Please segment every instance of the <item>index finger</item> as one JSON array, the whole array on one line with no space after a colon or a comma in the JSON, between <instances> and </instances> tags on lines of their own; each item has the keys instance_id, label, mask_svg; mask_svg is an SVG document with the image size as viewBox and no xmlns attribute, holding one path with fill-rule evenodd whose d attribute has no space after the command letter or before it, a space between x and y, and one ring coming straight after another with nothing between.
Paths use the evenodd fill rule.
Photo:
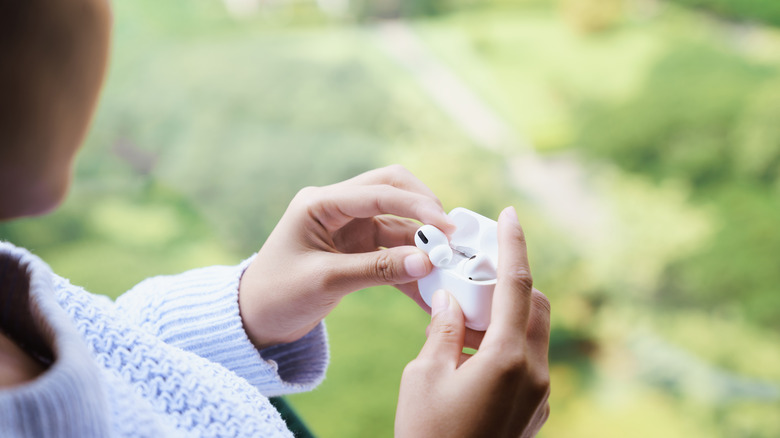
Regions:
<instances>
[{"instance_id":1,"label":"index finger","mask_svg":"<svg viewBox=\"0 0 780 438\"><path fill-rule=\"evenodd\" d=\"M498 281L494 291L491 315L491 322L487 332L488 336L493 332L504 333L504 330L509 330L508 334L513 336L517 333L517 338L524 338L526 329L529 319L533 289L533 282L528 261L526 240L522 229L518 222L517 215L513 207L508 207L500 214L498 222L499 253L498 262Z\"/></svg>"},{"instance_id":2,"label":"index finger","mask_svg":"<svg viewBox=\"0 0 780 438\"><path fill-rule=\"evenodd\" d=\"M425 224L431 224L443 230L447 230L453 227L450 219L435 200L427 196L388 185L334 185L321 188L305 199L301 199L310 213L330 232L334 232L356 218L367 218L379 215L388 214L415 219Z\"/></svg>"},{"instance_id":3,"label":"index finger","mask_svg":"<svg viewBox=\"0 0 780 438\"><path fill-rule=\"evenodd\" d=\"M363 173L343 182L343 184L368 185L387 184L395 187L414 192L427 196L433 199L441 206L441 202L431 189L420 180L411 172L403 166L395 164L381 168L368 171Z\"/></svg>"}]
</instances>

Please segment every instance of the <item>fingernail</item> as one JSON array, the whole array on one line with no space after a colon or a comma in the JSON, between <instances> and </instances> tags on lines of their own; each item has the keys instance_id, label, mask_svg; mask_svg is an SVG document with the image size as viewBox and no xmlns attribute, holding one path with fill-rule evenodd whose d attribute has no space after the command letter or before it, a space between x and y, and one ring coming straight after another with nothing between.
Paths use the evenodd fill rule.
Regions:
<instances>
[{"instance_id":1,"label":"fingernail","mask_svg":"<svg viewBox=\"0 0 780 438\"><path fill-rule=\"evenodd\" d=\"M449 294L445 291L441 289L435 291L432 298L431 315L433 317L442 311L449 307Z\"/></svg>"},{"instance_id":2,"label":"fingernail","mask_svg":"<svg viewBox=\"0 0 780 438\"><path fill-rule=\"evenodd\" d=\"M442 212L441 215L443 219L446 223L448 225L448 229L447 230L443 230L446 234L450 234L456 230L457 228L456 224L453 221L450 217L450 216L445 213Z\"/></svg>"},{"instance_id":3,"label":"fingernail","mask_svg":"<svg viewBox=\"0 0 780 438\"><path fill-rule=\"evenodd\" d=\"M515 211L514 207L510 206L510 207L505 208L501 214L506 215L507 219L509 219L515 222L519 222L516 210Z\"/></svg>"},{"instance_id":4,"label":"fingernail","mask_svg":"<svg viewBox=\"0 0 780 438\"><path fill-rule=\"evenodd\" d=\"M426 262L423 254L419 253L415 253L406 257L404 260L404 268L407 274L408 275L414 278L418 278L422 277L426 275L428 271Z\"/></svg>"}]
</instances>

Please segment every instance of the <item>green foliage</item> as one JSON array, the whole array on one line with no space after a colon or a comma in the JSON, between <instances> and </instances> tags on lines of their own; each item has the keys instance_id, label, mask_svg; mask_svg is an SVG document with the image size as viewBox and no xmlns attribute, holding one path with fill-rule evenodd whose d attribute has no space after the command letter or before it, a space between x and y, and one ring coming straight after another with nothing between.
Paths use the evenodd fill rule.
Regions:
<instances>
[{"instance_id":1,"label":"green foliage","mask_svg":"<svg viewBox=\"0 0 780 438\"><path fill-rule=\"evenodd\" d=\"M780 222L780 206L777 202L777 190L753 186L733 186L722 191L709 200L719 207L720 228L713 239L695 254L678 261L670 266L661 289L665 301L679 305L702 307L721 313L727 313L732 309L740 309L749 320L773 330L780 330L780 296L777 292L780 284L780 264L777 255L780 251L780 235L777 231L777 226Z\"/></svg>"},{"instance_id":2,"label":"green foliage","mask_svg":"<svg viewBox=\"0 0 780 438\"><path fill-rule=\"evenodd\" d=\"M739 175L751 178L763 178L762 172L747 176L745 168L738 170L737 157L743 154L733 141L749 100L758 93L761 83L776 74L776 70L754 65L727 51L706 46L682 44L658 62L650 72L641 94L624 104L612 107L589 109L580 140L586 152L595 156L610 159L629 171L647 173L658 179L672 177L685 179L699 190L728 183Z\"/></svg>"},{"instance_id":3,"label":"green foliage","mask_svg":"<svg viewBox=\"0 0 780 438\"><path fill-rule=\"evenodd\" d=\"M3 239L28 248L52 266L56 273L93 292L116 297L147 277L166 274L175 274L190 269L215 264L234 264L242 259L217 239L213 230L186 199L165 187L155 184L139 187L125 185L120 188L94 190L88 183L77 182L72 194L64 205L54 213L43 217L23 219L0 224L0 235ZM102 160L99 155L82 154L82 161Z\"/></svg>"},{"instance_id":4,"label":"green foliage","mask_svg":"<svg viewBox=\"0 0 780 438\"><path fill-rule=\"evenodd\" d=\"M269 233L296 192L304 186L331 184L380 165L378 158L386 138L397 135L414 112L379 82L381 77L376 60L360 51L360 29L337 29L313 41L306 31L279 30L267 31L259 27L247 34L225 32L219 27L195 39L181 39L176 28L168 35L160 35L156 48L146 52L129 67L122 58L113 66L96 127L88 145L106 151L121 141L155 156L154 176L190 198L217 227L222 237L244 252L254 251ZM135 52L137 31L120 23L118 35L117 53ZM85 168L92 175L105 175L105 167Z\"/></svg>"},{"instance_id":5,"label":"green foliage","mask_svg":"<svg viewBox=\"0 0 780 438\"><path fill-rule=\"evenodd\" d=\"M356 0L351 6L356 16L362 20L371 20L384 19L438 16L450 12L467 7L478 5L479 2L472 0L382 0L378 1L366 0Z\"/></svg>"},{"instance_id":6,"label":"green foliage","mask_svg":"<svg viewBox=\"0 0 780 438\"><path fill-rule=\"evenodd\" d=\"M780 251L780 239L774 229L780 221L780 209L775 202L780 168L780 140L776 125L778 94L775 68L755 65L725 50L695 45L682 45L661 59L650 73L642 93L622 105L597 109L590 112L582 130L581 142L588 154L615 162L627 170L648 175L657 180L672 178L688 182L697 200L714 208L721 223L710 242L690 257L679 258L670 265L659 289L659 296L670 303L685 303L691 306L705 305L712 309L740 309L754 322L776 329L780 311L776 292L780 277L776 256Z\"/></svg>"},{"instance_id":7,"label":"green foliage","mask_svg":"<svg viewBox=\"0 0 780 438\"><path fill-rule=\"evenodd\" d=\"M748 99L746 108L732 138L733 143L739 145L735 150L735 167L738 178L752 180L761 185L780 188L780 125L777 121L780 110L780 80L775 79L755 88Z\"/></svg>"},{"instance_id":8,"label":"green foliage","mask_svg":"<svg viewBox=\"0 0 780 438\"><path fill-rule=\"evenodd\" d=\"M780 243L776 238L778 179L778 65L776 57L756 57L757 40L747 43L735 37L732 28L677 7L631 17L609 33L576 38L542 10L507 16L506 11L454 16L424 26L426 40L449 62L541 149L553 153L567 147L593 159L595 177L591 178L612 203L606 206L612 219L602 234L596 231L573 247L583 247L546 282L552 292L554 337L551 343L555 384L552 403L558 418L542 430L542 436L580 436L583 430L599 430L601 436L775 436L780 429L770 412L777 407L777 395L776 355L770 353L776 343L778 311L777 294ZM662 332L665 346L644 351L624 348L638 332ZM752 29L768 45L761 50L777 49L772 30ZM639 370L652 360L656 367L649 375ZM682 371L670 381L673 368Z\"/></svg>"},{"instance_id":9,"label":"green foliage","mask_svg":"<svg viewBox=\"0 0 780 438\"><path fill-rule=\"evenodd\" d=\"M560 0L560 7L565 18L573 27L579 31L587 33L593 33L605 30L615 25L623 16L625 0Z\"/></svg>"},{"instance_id":10,"label":"green foliage","mask_svg":"<svg viewBox=\"0 0 780 438\"><path fill-rule=\"evenodd\" d=\"M775 0L672 0L673 2L692 7L704 9L727 17L745 20L763 22L777 26L780 25L780 3Z\"/></svg>"},{"instance_id":11,"label":"green foliage","mask_svg":"<svg viewBox=\"0 0 780 438\"><path fill-rule=\"evenodd\" d=\"M568 149L574 161L584 156L603 164L588 181L607 197L605 227L570 236L531 199L517 193L508 159L524 151L519 144L496 153L477 148L420 90L414 79L381 52L370 27L336 26L317 13L314 3L270 10L237 21L218 2L135 0L115 3L114 49L111 70L96 120L78 164L74 190L65 205L51 216L0 224L0 235L41 255L59 273L95 292L115 296L147 276L174 273L202 265L234 263L257 250L299 188L336 182L375 167L396 162L407 166L438 194L447 209L461 205L494 217L505 205L516 205L527 236L536 286L551 298L553 311L551 348L553 416L541 436L581 436L594 429L601 436L778 436L777 400L732 396L745 386L769 393L780 378L776 348L780 304L777 300L780 209L776 201L780 185L780 85L775 61L758 61L735 49L728 31L678 7L650 17L630 17L609 32L583 36L562 22L558 2L549 0L491 1L475 8L471 1L400 2L410 15L435 16L413 24L436 58L450 67L538 149L551 154ZM422 346L428 316L393 288L376 288L349 295L327 319L333 360L325 383L315 391L290 398L319 436L390 436L401 370ZM722 382L749 382L735 390Z\"/></svg>"}]
</instances>

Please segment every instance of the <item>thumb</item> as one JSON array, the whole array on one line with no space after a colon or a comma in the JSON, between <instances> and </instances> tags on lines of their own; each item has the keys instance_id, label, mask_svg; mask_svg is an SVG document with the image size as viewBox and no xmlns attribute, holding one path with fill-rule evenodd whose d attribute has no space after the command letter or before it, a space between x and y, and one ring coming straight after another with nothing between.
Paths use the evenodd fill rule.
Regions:
<instances>
[{"instance_id":1,"label":"thumb","mask_svg":"<svg viewBox=\"0 0 780 438\"><path fill-rule=\"evenodd\" d=\"M401 246L364 253L346 254L337 254L338 261L329 263L331 270L329 276L328 287L335 291L346 293L373 286L403 284L415 281L429 274L433 267L425 252L413 246Z\"/></svg>"},{"instance_id":2,"label":"thumb","mask_svg":"<svg viewBox=\"0 0 780 438\"><path fill-rule=\"evenodd\" d=\"M437 362L442 362L456 368L459 363L465 340L465 319L457 300L448 292L444 290L437 290L432 297L432 319L428 329L428 338L418 357L431 359Z\"/></svg>"}]
</instances>

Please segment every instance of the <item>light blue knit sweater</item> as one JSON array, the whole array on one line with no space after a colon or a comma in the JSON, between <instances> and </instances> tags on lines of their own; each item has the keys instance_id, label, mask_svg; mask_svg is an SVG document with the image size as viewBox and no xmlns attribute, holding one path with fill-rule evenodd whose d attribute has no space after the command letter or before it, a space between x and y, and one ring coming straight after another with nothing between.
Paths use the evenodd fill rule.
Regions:
<instances>
[{"instance_id":1,"label":"light blue knit sweater","mask_svg":"<svg viewBox=\"0 0 780 438\"><path fill-rule=\"evenodd\" d=\"M158 277L145 280L114 302L105 297L91 294L52 273L46 264L25 250L0 241L0 327L21 346L50 365L44 374L31 383L0 391L0 437L239 437L292 436L278 413L266 399L270 396L310 390L323 380L328 361L327 341L322 323L299 341L257 351L246 336L239 313L237 295L239 278L250 261L231 267L218 266L194 270L177 276Z\"/></svg>"}]
</instances>

